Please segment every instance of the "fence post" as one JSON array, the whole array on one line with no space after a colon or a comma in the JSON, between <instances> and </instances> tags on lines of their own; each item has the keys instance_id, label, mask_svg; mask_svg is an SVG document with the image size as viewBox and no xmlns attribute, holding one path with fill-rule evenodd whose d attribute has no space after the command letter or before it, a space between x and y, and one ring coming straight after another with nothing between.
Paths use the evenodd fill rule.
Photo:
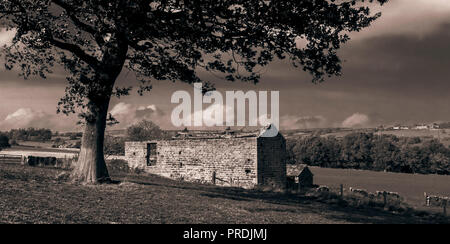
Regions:
<instances>
[{"instance_id":1,"label":"fence post","mask_svg":"<svg viewBox=\"0 0 450 244\"><path fill-rule=\"evenodd\" d=\"M388 205L387 204L387 192L385 191L383 191L383 196L384 206Z\"/></svg>"},{"instance_id":2,"label":"fence post","mask_svg":"<svg viewBox=\"0 0 450 244\"><path fill-rule=\"evenodd\" d=\"M216 173L217 172L213 171L212 176L212 182L215 186L216 184Z\"/></svg>"},{"instance_id":3,"label":"fence post","mask_svg":"<svg viewBox=\"0 0 450 244\"><path fill-rule=\"evenodd\" d=\"M427 205L429 207L431 204L431 198L426 194L428 193L424 192L425 200L426 207Z\"/></svg>"},{"instance_id":4,"label":"fence post","mask_svg":"<svg viewBox=\"0 0 450 244\"><path fill-rule=\"evenodd\" d=\"M448 200L446 198L443 203L443 213L445 217L447 214L447 210L446 207L447 209L447 204Z\"/></svg>"},{"instance_id":5,"label":"fence post","mask_svg":"<svg viewBox=\"0 0 450 244\"><path fill-rule=\"evenodd\" d=\"M343 195L343 184L340 184L340 196L342 199Z\"/></svg>"}]
</instances>

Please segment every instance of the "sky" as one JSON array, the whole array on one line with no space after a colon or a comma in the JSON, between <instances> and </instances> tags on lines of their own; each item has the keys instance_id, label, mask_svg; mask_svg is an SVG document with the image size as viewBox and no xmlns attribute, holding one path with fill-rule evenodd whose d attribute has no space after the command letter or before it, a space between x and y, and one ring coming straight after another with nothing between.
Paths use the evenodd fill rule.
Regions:
<instances>
[{"instance_id":1,"label":"sky","mask_svg":"<svg viewBox=\"0 0 450 244\"><path fill-rule=\"evenodd\" d=\"M343 63L343 76L331 78L320 84L312 84L310 76L286 63L278 61L268 66L259 84L229 83L217 80L216 87L219 92L233 90L280 91L280 129L295 129L337 127L372 127L381 125L410 124L450 121L450 81L450 0L391 0L388 4L373 9L382 12L382 17L369 27L358 33L351 33L352 40L343 46L339 53ZM23 127L49 127L61 131L79 130L76 124L77 116L56 115L56 106L59 99L64 93L65 84L64 74L58 73L45 80L39 79L23 80L12 71L7 71L0 67L0 130ZM131 96L111 100L110 111L120 122L114 129L125 128L143 119L150 119L165 129L174 129L169 118L176 104L171 104L170 98L175 91L184 90L192 92L193 88L184 84L161 81L154 83L153 90L142 97L133 92ZM124 72L119 78L118 83L127 83L135 80L132 74ZM0 44L6 44L12 37L13 33L0 31Z\"/></svg>"}]
</instances>

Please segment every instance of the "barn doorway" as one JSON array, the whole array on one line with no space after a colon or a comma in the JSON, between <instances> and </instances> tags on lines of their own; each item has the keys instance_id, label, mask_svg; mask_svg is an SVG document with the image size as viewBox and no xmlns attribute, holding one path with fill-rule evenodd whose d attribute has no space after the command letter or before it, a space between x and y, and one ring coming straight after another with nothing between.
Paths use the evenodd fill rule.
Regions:
<instances>
[{"instance_id":1,"label":"barn doorway","mask_svg":"<svg viewBox=\"0 0 450 244\"><path fill-rule=\"evenodd\" d=\"M147 156L146 154L147 162L147 166L152 166L156 165L157 161L157 143L148 143L147 146Z\"/></svg>"}]
</instances>

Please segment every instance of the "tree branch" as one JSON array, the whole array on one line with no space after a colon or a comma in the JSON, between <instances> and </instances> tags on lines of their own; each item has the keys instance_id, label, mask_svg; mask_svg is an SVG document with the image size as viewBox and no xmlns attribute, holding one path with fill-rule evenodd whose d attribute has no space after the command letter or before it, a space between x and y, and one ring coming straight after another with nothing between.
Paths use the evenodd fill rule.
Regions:
<instances>
[{"instance_id":1,"label":"tree branch","mask_svg":"<svg viewBox=\"0 0 450 244\"><path fill-rule=\"evenodd\" d=\"M75 16L73 7L61 0L52 0L52 2L60 7L65 10L72 21L79 27L83 29L83 30L92 34L96 34L98 32L93 27L81 21Z\"/></svg>"},{"instance_id":2,"label":"tree branch","mask_svg":"<svg viewBox=\"0 0 450 244\"><path fill-rule=\"evenodd\" d=\"M94 69L98 69L99 67L99 62L96 58L91 56L87 54L78 46L77 45L68 43L62 42L50 37L48 40L54 46L64 50L68 51L77 56L82 60L92 67Z\"/></svg>"},{"instance_id":3,"label":"tree branch","mask_svg":"<svg viewBox=\"0 0 450 244\"><path fill-rule=\"evenodd\" d=\"M73 7L66 3L62 0L52 0L53 3L65 10L69 18L72 20L73 24L80 28L82 30L91 34L100 46L104 44L104 40L102 36L97 29L90 25L83 22L77 18L74 11L74 7Z\"/></svg>"}]
</instances>

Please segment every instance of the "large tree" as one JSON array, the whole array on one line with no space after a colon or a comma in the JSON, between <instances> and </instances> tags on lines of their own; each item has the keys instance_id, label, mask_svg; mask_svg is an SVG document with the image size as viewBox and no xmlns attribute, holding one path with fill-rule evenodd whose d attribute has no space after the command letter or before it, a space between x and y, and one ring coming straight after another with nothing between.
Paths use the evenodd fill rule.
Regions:
<instances>
[{"instance_id":1,"label":"large tree","mask_svg":"<svg viewBox=\"0 0 450 244\"><path fill-rule=\"evenodd\" d=\"M135 73L140 82L139 95L151 89L151 80L167 80L191 83L203 81L197 76L200 70L221 74L228 81L238 80L257 83L260 77L259 70L275 59L288 59L296 67L300 67L311 74L313 82L319 82L328 76L341 75L341 63L336 51L350 38L346 34L369 26L380 14L371 14L363 0L197 0L191 1L175 0L0 0L0 25L16 32L13 42L2 51L8 69L18 68L25 79L33 74L45 78L54 65L61 65L67 72L68 84L65 95L60 101L58 111L66 114L79 113L85 124L79 161L73 173L73 178L83 182L94 183L108 181L109 177L103 154L104 132L109 118L108 108L111 97L128 95L132 87L116 87L115 82L122 70L127 69ZM382 5L388 0L374 0Z\"/></svg>"}]
</instances>

